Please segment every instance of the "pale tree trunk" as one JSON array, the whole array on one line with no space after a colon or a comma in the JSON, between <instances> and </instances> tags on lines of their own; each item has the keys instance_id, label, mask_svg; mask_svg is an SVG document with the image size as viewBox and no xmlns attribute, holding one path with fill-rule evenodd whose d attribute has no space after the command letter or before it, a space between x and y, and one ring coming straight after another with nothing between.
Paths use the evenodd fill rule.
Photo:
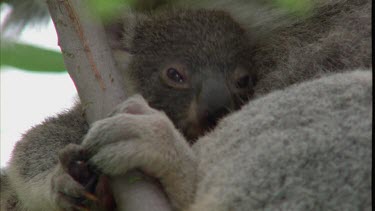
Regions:
<instances>
[{"instance_id":1,"label":"pale tree trunk","mask_svg":"<svg viewBox=\"0 0 375 211\"><path fill-rule=\"evenodd\" d=\"M98 18L92 17L87 7L86 1L80 0L47 0L48 7L58 35L59 45L62 51L66 67L77 89L81 102L84 107L87 120L89 124L97 120L104 118L113 108L127 97L123 84L122 79L115 66L105 35L103 28ZM167 211L171 209L165 195L159 186L155 183L144 180L130 183L130 179L140 174L140 172L131 172L121 177L111 178L111 184L117 204L118 210L135 211Z\"/></svg>"}]
</instances>

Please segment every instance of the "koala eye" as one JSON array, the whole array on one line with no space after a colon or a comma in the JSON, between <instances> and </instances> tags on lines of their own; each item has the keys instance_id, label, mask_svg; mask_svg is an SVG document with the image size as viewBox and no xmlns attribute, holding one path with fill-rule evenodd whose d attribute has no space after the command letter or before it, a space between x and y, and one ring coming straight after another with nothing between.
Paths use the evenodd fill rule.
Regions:
<instances>
[{"instance_id":1,"label":"koala eye","mask_svg":"<svg viewBox=\"0 0 375 211\"><path fill-rule=\"evenodd\" d=\"M173 68L168 68L166 74L169 79L177 83L184 83L185 81L185 79L183 75L179 73L179 71L177 69Z\"/></svg>"},{"instance_id":2,"label":"koala eye","mask_svg":"<svg viewBox=\"0 0 375 211\"><path fill-rule=\"evenodd\" d=\"M248 75L246 75L240 78L236 81L236 87L242 89L247 88L249 85L250 80L250 76Z\"/></svg>"},{"instance_id":3,"label":"koala eye","mask_svg":"<svg viewBox=\"0 0 375 211\"><path fill-rule=\"evenodd\" d=\"M161 78L164 83L172 88L185 89L189 87L188 78L185 70L183 66L178 64L177 64L172 66L170 66L164 69L161 73Z\"/></svg>"}]
</instances>

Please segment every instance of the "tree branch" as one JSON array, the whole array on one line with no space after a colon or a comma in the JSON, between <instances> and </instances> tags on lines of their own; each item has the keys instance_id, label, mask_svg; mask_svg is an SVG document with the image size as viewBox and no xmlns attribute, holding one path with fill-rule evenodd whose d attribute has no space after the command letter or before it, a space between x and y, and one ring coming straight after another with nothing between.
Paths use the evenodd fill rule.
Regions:
<instances>
[{"instance_id":1,"label":"tree branch","mask_svg":"<svg viewBox=\"0 0 375 211\"><path fill-rule=\"evenodd\" d=\"M48 7L58 35L59 45L63 53L64 61L66 67L77 89L81 102L85 109L86 119L90 124L97 120L104 118L119 103L126 99L126 95L121 76L117 70L111 54L103 28L99 20L90 13L85 0L47 0ZM111 185L114 190L114 196L117 202L118 210L135 211L147 211L151 209L155 211L165 211L171 210L165 195L159 186L155 183L144 180L129 183L129 179L140 174L139 172L132 172L121 177L111 178Z\"/></svg>"},{"instance_id":2,"label":"tree branch","mask_svg":"<svg viewBox=\"0 0 375 211\"><path fill-rule=\"evenodd\" d=\"M81 100L86 110L87 119L90 124L95 121L104 118L116 105L124 100L126 95L122 85L121 77L116 69L115 65L108 46L104 32L99 20L89 14L89 10L83 1L59 0L48 0L47 2L58 36L59 44L63 54L65 65L71 77L74 82Z\"/></svg>"}]
</instances>

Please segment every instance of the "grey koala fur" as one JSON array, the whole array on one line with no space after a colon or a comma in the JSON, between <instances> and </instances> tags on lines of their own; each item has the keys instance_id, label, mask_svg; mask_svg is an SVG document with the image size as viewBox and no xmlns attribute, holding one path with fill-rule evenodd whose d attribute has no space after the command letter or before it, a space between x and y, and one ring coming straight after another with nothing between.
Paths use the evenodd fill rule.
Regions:
<instances>
[{"instance_id":1,"label":"grey koala fur","mask_svg":"<svg viewBox=\"0 0 375 211\"><path fill-rule=\"evenodd\" d=\"M355 71L350 73L338 74L292 86L284 90L275 92L250 102L239 111L223 119L214 131L200 139L193 147L199 162L198 166L200 175L194 202L190 210L292 210L371 210L372 204L371 193L372 139L372 71Z\"/></svg>"},{"instance_id":2,"label":"grey koala fur","mask_svg":"<svg viewBox=\"0 0 375 211\"><path fill-rule=\"evenodd\" d=\"M236 110L252 95L253 83L255 79L255 73L252 69L250 56L253 50L251 40L251 34L246 32L226 13L221 11L195 10L181 10L177 9L167 12L156 12L148 16L134 17L135 23L129 24L131 30L125 28L121 35L118 43L111 45L116 49L114 54L118 64L128 59L117 56L119 51L130 53L131 60L127 70L123 70L126 85L130 85L127 89L141 94L152 107L164 111L189 140L196 139L197 134L202 135L202 129L206 130L212 125L210 121L206 121L203 113L207 112L207 120L210 115L216 116L215 109L220 113L218 106L223 106L228 110ZM160 71L171 66L186 70L189 83L189 89L180 89L166 86L160 78ZM246 74L251 82L243 88L236 88L235 82L241 74Z\"/></svg>"},{"instance_id":3,"label":"grey koala fur","mask_svg":"<svg viewBox=\"0 0 375 211\"><path fill-rule=\"evenodd\" d=\"M273 90L284 88L292 84L311 78L316 78L331 72L341 72L358 68L362 68L367 69L372 67L371 32L371 1L362 0L354 1L323 1L322 5L314 11L314 15L301 22L294 23L290 26L281 29L275 34L267 39L263 46L259 47L254 55L255 67L262 71L258 71L260 80L255 89L256 95L260 96Z\"/></svg>"},{"instance_id":4,"label":"grey koala fur","mask_svg":"<svg viewBox=\"0 0 375 211\"><path fill-rule=\"evenodd\" d=\"M105 174L112 176L119 176L136 167L149 174L159 178L175 209L192 211L211 210L332 210L371 210L371 186L372 142L371 138L372 118L372 71L354 71L347 73L334 75L292 86L284 90L278 91L252 101L236 112L223 119L215 129L201 138L190 148L185 140L164 113L151 108L147 104L140 96L133 97L121 105L110 118L96 122L83 140L82 147L89 152L91 161ZM118 151L123 152L113 156Z\"/></svg>"},{"instance_id":5,"label":"grey koala fur","mask_svg":"<svg viewBox=\"0 0 375 211\"><path fill-rule=\"evenodd\" d=\"M213 64L218 61L229 61L231 57L237 60L242 59L251 74L255 74L257 79L256 85L248 90L254 89L255 96L261 96L274 90L285 88L295 83L322 76L327 73L347 71L359 68L371 68L371 23L370 14L371 2L362 0L354 1L334 0L332 1L312 1L317 4L309 16L297 18L281 11L266 15L269 8L254 1L241 2L227 8L222 6L229 1L221 1L212 10L226 12L210 12L210 10L197 10L203 13L220 15L208 18L207 23L211 20L216 20L220 23L220 17L225 16L223 26L236 25L232 30L244 31L243 36L234 34L231 40L239 38L236 43L245 45L227 45L225 39L221 41L222 45L218 45L221 51L213 52L203 48L192 48L192 53L190 60L194 65L204 63ZM257 178L261 178L275 168L264 169L265 174L255 168L262 169L260 165L268 163L265 159L262 164L249 165L247 169L242 170L238 165L243 164L247 166L244 161L253 153L251 146L254 134L233 132L232 128L241 127L240 130L250 130L249 126L256 126L254 130L264 131L246 113L258 114L251 109L254 104L261 110L263 98L247 105L237 116L243 116L244 121L239 121L234 117L230 117L221 124L226 126L221 126L208 136L198 141L192 148L198 149L199 171L200 178L194 204L191 210L246 210L251 208L258 209L270 209L280 203L287 208L299 210L298 204L299 200L307 195L299 194L298 189L309 180L303 177L290 182L297 192L279 192L282 197L278 199L272 190L284 191L276 188L269 190L268 186L259 186L255 185ZM53 210L63 206L69 206L55 194L56 190L63 190L66 183L58 182L52 187L52 181L64 181L63 171L57 155L59 150L70 143L80 144L88 128L78 105L76 108L52 118L47 119L44 123L30 130L17 145L13 153L12 159L6 172L9 176L5 180L13 190L5 193L2 186L2 209L12 201L14 210ZM129 61L128 52L132 53L130 70L148 69L144 72L124 72L134 93L140 92L152 106L165 111L179 130L184 129L183 124L179 124L177 119L186 120L180 109L186 111L186 105L194 99L192 95L171 91L170 98L163 98L159 94L168 89L161 86L157 87L148 87L152 83L147 83L141 80L158 81L157 75L142 75L149 74L155 64L160 68L162 58L180 50L185 44L170 46L171 51L161 49L161 55L155 51L163 41L174 40L174 34L165 35L158 29L147 31L142 29L150 27L155 19L168 17L168 13L158 12L151 15L135 15L132 24L124 24L132 31L125 30L125 34L120 34L125 42L113 41L114 54L120 68L124 66L123 61ZM319 196L317 200L302 200L307 202L306 206L313 204L321 204L322 208L328 209L330 202L339 207L341 203L350 208L346 202L365 203L364 208L368 207L368 201L362 194L368 194L366 187L364 192L352 191L359 194L358 199L338 196L324 204L324 196ZM196 27L205 19L200 20L188 14L197 12L195 8L180 9L181 13L175 12L170 13L176 17L186 18L192 22L184 21L180 23L174 19L169 23L181 24L185 30L187 26ZM205 27L198 31L191 31L187 30L187 34L192 33L192 41L199 39L200 33L215 42L219 37L221 28L216 31ZM275 99L275 107L271 105L272 100L267 101L270 113L281 111L293 113L304 112L285 104L279 105ZM169 197L175 200L174 204L177 208L188 207L189 201L181 202L177 197L184 198L184 193L169 191ZM263 20L260 24L247 16L248 11L258 11L254 7L262 11L263 17L270 17L268 21ZM69 195L80 195L82 190L78 191L78 187L64 191ZM245 48L247 57L243 58L234 56L241 48ZM340 166L353 161L349 159L338 161L334 164ZM357 115L355 111L347 111L354 118L362 118L362 113ZM336 93L326 94L322 90L321 95L336 99ZM247 199L254 194L261 202L253 202ZM369 167L367 161L360 173L366 174ZM250 192L249 189L255 186L265 192ZM340 88L344 87L339 81L327 78ZM176 100L177 95L181 101L175 103L184 106L176 106L169 103ZM220 158L220 149L231 151ZM364 150L354 154L367 156L369 152ZM164 188L173 187L168 185L177 181L165 181ZM230 139L229 136L243 137L243 142L236 139ZM356 122L348 128L361 127ZM332 123L332 127L338 130L341 126ZM317 196L316 189L311 188L311 193ZM368 131L368 125L364 125L361 130ZM233 17L238 23L233 22L226 13ZM320 87L310 86L312 92ZM300 96L303 97L309 93L305 90ZM240 184L246 184L244 189L238 188ZM364 139L369 138L369 133L364 133ZM214 134L221 134L229 139L222 138ZM287 176L282 175L280 180L287 180ZM255 175L249 173L251 169L255 169ZM321 112L327 112L328 108L323 107ZM272 99L276 98L282 101L282 97L268 97ZM236 13L242 5L242 13ZM338 122L342 122L338 116L334 116ZM217 139L217 141L203 141L207 139ZM328 184L318 180L316 184ZM237 144L242 146L242 142L244 147L232 147ZM354 174L347 179L354 178L358 175ZM250 42L243 43L240 39L244 39ZM254 177L254 184L248 180ZM317 189L327 187L316 185ZM362 109L361 104L354 108ZM199 57L193 58L198 51ZM285 96L281 92L275 95ZM183 40L190 40L185 35ZM109 175L114 172L104 171ZM1 185L5 184L2 176ZM258 116L260 122L268 120L263 120ZM282 121L290 121L285 117ZM330 173L322 176L330 177ZM266 153L276 153L272 150ZM301 121L296 117L295 122ZM254 151L255 155L263 158ZM216 56L211 59L210 54ZM361 133L354 135L361 137ZM331 174L335 175L334 168ZM358 97L363 96L358 92ZM316 97L317 102L321 97ZM202 41L202 44L210 44ZM328 133L334 135L339 135L335 133ZM226 139L228 143L222 143ZM271 178L268 182L274 182ZM365 181L364 186L369 184ZM158 26L167 26L163 24Z\"/></svg>"}]
</instances>

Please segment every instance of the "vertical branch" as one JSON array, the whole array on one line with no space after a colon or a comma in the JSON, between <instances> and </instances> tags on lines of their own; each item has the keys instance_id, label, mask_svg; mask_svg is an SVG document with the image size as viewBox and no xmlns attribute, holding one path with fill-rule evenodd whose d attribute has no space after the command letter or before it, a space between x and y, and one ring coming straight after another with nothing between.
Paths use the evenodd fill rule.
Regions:
<instances>
[{"instance_id":1,"label":"vertical branch","mask_svg":"<svg viewBox=\"0 0 375 211\"><path fill-rule=\"evenodd\" d=\"M74 82L83 105L86 110L87 119L90 124L95 121L104 118L106 114L112 110L114 106L121 102L125 99L126 95L123 88L121 77L116 68L108 46L104 32L99 20L89 14L89 11L84 1L58 0L48 0L47 2L58 36L60 46L63 53L64 62L71 77Z\"/></svg>"},{"instance_id":2,"label":"vertical branch","mask_svg":"<svg viewBox=\"0 0 375 211\"><path fill-rule=\"evenodd\" d=\"M84 106L87 121L91 124L95 121L103 118L119 103L126 99L123 83L121 76L117 70L110 51L103 28L99 20L89 13L89 10L84 0L47 0L48 7L58 35L59 44L63 54L65 65L76 87L83 106ZM147 211L151 209L157 211L169 211L170 207L161 188L154 183L144 180L133 183L129 182L130 178L140 174L139 172L132 172L121 177L111 178L111 185L114 189L114 195L118 204L119 210L134 211Z\"/></svg>"}]
</instances>

